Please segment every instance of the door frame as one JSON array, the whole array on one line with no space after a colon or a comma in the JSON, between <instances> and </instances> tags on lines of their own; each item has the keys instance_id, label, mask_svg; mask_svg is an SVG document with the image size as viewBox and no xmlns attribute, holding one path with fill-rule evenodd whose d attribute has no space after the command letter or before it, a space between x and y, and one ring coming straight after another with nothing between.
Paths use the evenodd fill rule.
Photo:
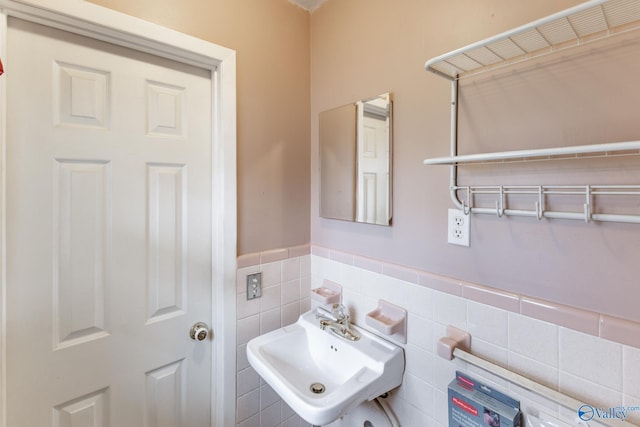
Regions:
<instances>
[{"instance_id":1,"label":"door frame","mask_svg":"<svg viewBox=\"0 0 640 427\"><path fill-rule=\"evenodd\" d=\"M236 242L237 238L236 197L236 51L82 0L0 0L0 55L7 73L11 73L11 58L7 57L8 17L15 17L195 66L211 71L212 139L212 313L211 324L214 336L212 347L213 362L212 371L212 413L211 426L235 425L236 387L235 377L236 365ZM6 136L7 114L6 79L0 76L0 427L7 427L7 343L6 339L7 327L6 304L7 287L6 274L6 183Z\"/></svg>"}]
</instances>

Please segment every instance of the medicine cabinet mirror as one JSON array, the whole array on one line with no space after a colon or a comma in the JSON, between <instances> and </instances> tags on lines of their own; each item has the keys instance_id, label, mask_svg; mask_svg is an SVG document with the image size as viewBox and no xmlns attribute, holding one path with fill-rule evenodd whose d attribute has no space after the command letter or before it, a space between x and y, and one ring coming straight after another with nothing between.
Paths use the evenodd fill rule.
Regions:
<instances>
[{"instance_id":1,"label":"medicine cabinet mirror","mask_svg":"<svg viewBox=\"0 0 640 427\"><path fill-rule=\"evenodd\" d=\"M390 226L392 217L391 195L392 185L392 97L390 93L380 95L319 113L320 179L320 215L324 218L335 219Z\"/></svg>"}]
</instances>

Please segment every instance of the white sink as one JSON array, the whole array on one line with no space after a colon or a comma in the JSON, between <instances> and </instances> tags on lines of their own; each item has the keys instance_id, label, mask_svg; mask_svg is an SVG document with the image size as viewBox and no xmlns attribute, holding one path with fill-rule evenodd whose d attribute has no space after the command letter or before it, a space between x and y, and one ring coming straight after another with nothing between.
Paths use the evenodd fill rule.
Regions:
<instances>
[{"instance_id":1,"label":"white sink","mask_svg":"<svg viewBox=\"0 0 640 427\"><path fill-rule=\"evenodd\" d=\"M356 341L349 341L328 330L321 330L314 312L310 311L300 316L296 323L252 339L247 346L247 355L250 364L258 373L301 418L314 425L329 424L362 402L373 399L401 384L404 370L404 354L401 348L362 329L352 326L362 337Z\"/></svg>"}]
</instances>

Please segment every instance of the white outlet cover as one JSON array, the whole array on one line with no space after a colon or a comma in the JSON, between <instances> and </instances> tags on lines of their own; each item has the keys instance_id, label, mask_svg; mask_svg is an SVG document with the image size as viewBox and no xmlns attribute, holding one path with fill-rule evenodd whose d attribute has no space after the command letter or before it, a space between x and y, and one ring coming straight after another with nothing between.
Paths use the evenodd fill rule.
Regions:
<instances>
[{"instance_id":1,"label":"white outlet cover","mask_svg":"<svg viewBox=\"0 0 640 427\"><path fill-rule=\"evenodd\" d=\"M468 247L470 246L470 223L471 215L467 214L460 210L456 209L448 209L447 242L451 244Z\"/></svg>"}]
</instances>

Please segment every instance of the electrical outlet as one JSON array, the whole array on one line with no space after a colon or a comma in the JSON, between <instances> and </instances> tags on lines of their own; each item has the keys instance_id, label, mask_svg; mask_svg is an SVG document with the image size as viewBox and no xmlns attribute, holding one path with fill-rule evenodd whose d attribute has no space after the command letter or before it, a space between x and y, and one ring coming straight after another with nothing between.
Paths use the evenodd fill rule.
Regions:
<instances>
[{"instance_id":1,"label":"electrical outlet","mask_svg":"<svg viewBox=\"0 0 640 427\"><path fill-rule=\"evenodd\" d=\"M448 243L463 246L469 247L470 245L469 237L470 233L470 215L466 215L461 210L453 209L448 209Z\"/></svg>"},{"instance_id":2,"label":"electrical outlet","mask_svg":"<svg viewBox=\"0 0 640 427\"><path fill-rule=\"evenodd\" d=\"M257 272L259 273L248 274L246 283L247 289L247 300L250 300L261 297L261 284L262 272Z\"/></svg>"}]
</instances>

